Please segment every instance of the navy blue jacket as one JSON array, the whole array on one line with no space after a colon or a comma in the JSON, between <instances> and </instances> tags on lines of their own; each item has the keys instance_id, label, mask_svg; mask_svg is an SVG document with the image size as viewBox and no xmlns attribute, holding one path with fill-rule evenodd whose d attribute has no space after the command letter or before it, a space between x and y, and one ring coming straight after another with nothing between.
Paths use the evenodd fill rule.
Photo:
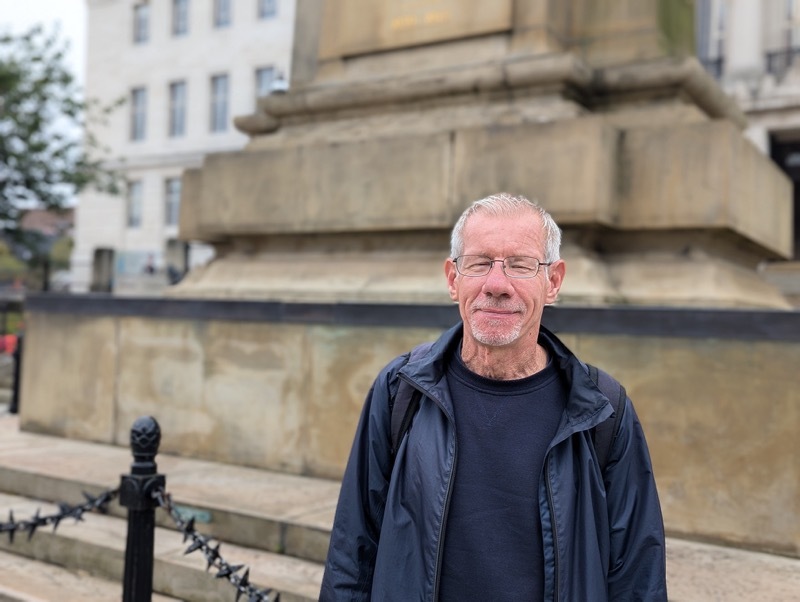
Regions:
<instances>
[{"instance_id":1,"label":"navy blue jacket","mask_svg":"<svg viewBox=\"0 0 800 602\"><path fill-rule=\"evenodd\" d=\"M408 354L394 359L379 375L367 397L342 483L320 595L321 602L367 600L386 601L436 601L453 471L458 459L452 403L445 377L445 363L463 337L461 324L444 333L425 356L407 364ZM629 399L603 475L598 467L591 430L614 413L610 403L591 380L583 364L551 333L542 327L540 336L545 338L569 384L570 394L561 423L546 455L539 493L545 563L545 601L666 601L665 550L663 523L648 450L641 426ZM424 393L417 415L392 464L390 436L390 405L401 377Z\"/></svg>"}]
</instances>

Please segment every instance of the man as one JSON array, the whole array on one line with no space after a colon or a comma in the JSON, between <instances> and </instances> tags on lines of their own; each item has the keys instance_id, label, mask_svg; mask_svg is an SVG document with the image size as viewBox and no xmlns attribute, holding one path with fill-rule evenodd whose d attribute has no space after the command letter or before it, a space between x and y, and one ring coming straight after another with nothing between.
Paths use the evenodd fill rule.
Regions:
<instances>
[{"instance_id":1,"label":"man","mask_svg":"<svg viewBox=\"0 0 800 602\"><path fill-rule=\"evenodd\" d=\"M476 202L463 213L452 232L451 253L444 266L451 299L458 303L462 321L418 357L400 356L381 372L368 395L343 480L320 597L323 602L343 600L474 600L545 601L666 600L664 531L661 512L644 435L629 398L624 401L605 467L601 471L594 439L596 428L613 414L612 404L591 378L587 368L555 336L540 325L544 306L555 301L565 275L565 262L559 258L560 230L547 212L523 197L499 194ZM391 409L401 378L423 394L417 412L395 455L390 440Z\"/></svg>"}]
</instances>

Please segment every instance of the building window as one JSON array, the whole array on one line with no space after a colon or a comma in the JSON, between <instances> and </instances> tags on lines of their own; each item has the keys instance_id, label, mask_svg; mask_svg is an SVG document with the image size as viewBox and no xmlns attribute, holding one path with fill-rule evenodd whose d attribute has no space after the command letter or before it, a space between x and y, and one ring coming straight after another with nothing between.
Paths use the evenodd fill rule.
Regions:
<instances>
[{"instance_id":1,"label":"building window","mask_svg":"<svg viewBox=\"0 0 800 602\"><path fill-rule=\"evenodd\" d=\"M210 128L212 132L222 132L227 130L228 120L228 75L218 75L211 78L211 95L210 118Z\"/></svg>"},{"instance_id":2,"label":"building window","mask_svg":"<svg viewBox=\"0 0 800 602\"><path fill-rule=\"evenodd\" d=\"M259 19L263 19L274 18L277 14L277 0L258 0L258 15Z\"/></svg>"},{"instance_id":3,"label":"building window","mask_svg":"<svg viewBox=\"0 0 800 602\"><path fill-rule=\"evenodd\" d=\"M179 218L179 213L181 189L181 178L167 178L165 182L165 226L177 226Z\"/></svg>"},{"instance_id":4,"label":"building window","mask_svg":"<svg viewBox=\"0 0 800 602\"><path fill-rule=\"evenodd\" d=\"M230 25L231 21L231 0L214 0L214 27L225 27Z\"/></svg>"},{"instance_id":5,"label":"building window","mask_svg":"<svg viewBox=\"0 0 800 602\"><path fill-rule=\"evenodd\" d=\"M188 20L189 4L189 0L173 0L172 7L172 32L173 36L178 36L187 35L189 26Z\"/></svg>"},{"instance_id":6,"label":"building window","mask_svg":"<svg viewBox=\"0 0 800 602\"><path fill-rule=\"evenodd\" d=\"M131 128L130 132L131 140L144 140L146 132L146 106L147 96L145 88L134 88L131 92Z\"/></svg>"},{"instance_id":7,"label":"building window","mask_svg":"<svg viewBox=\"0 0 800 602\"><path fill-rule=\"evenodd\" d=\"M179 137L185 135L186 111L186 83L182 81L169 83L169 137Z\"/></svg>"},{"instance_id":8,"label":"building window","mask_svg":"<svg viewBox=\"0 0 800 602\"><path fill-rule=\"evenodd\" d=\"M783 27L784 31L784 46L788 49L795 48L800 46L800 25L798 22L798 16L800 16L800 2L797 0L785 0L784 13L784 23Z\"/></svg>"},{"instance_id":9,"label":"building window","mask_svg":"<svg viewBox=\"0 0 800 602\"><path fill-rule=\"evenodd\" d=\"M764 10L765 26L764 40L766 67L767 72L772 74L780 81L800 54L800 0L783 0L778 10Z\"/></svg>"},{"instance_id":10,"label":"building window","mask_svg":"<svg viewBox=\"0 0 800 602\"><path fill-rule=\"evenodd\" d=\"M147 42L149 38L149 4L145 3L139 3L134 5L133 40L135 44L142 44Z\"/></svg>"},{"instance_id":11,"label":"building window","mask_svg":"<svg viewBox=\"0 0 800 602\"><path fill-rule=\"evenodd\" d=\"M696 26L697 56L708 72L715 77L720 78L724 67L725 47L726 21L725 0L700 0L696 5L696 17L695 22Z\"/></svg>"},{"instance_id":12,"label":"building window","mask_svg":"<svg viewBox=\"0 0 800 602\"><path fill-rule=\"evenodd\" d=\"M255 80L256 94L257 98L270 94L272 84L275 78L275 69L272 67L265 67L256 69L255 74Z\"/></svg>"},{"instance_id":13,"label":"building window","mask_svg":"<svg viewBox=\"0 0 800 602\"><path fill-rule=\"evenodd\" d=\"M127 206L126 212L127 216L127 224L128 228L140 228L142 223L143 195L143 185L141 180L130 181L128 185Z\"/></svg>"}]
</instances>

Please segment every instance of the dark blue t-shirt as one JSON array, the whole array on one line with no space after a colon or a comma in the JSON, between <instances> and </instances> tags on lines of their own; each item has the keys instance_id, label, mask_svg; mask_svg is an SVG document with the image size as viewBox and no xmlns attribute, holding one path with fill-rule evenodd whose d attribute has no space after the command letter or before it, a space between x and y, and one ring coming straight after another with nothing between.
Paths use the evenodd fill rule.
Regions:
<instances>
[{"instance_id":1,"label":"dark blue t-shirt","mask_svg":"<svg viewBox=\"0 0 800 602\"><path fill-rule=\"evenodd\" d=\"M567 400L567 387L551 359L545 369L527 378L510 381L498 381L482 377L466 369L458 351L448 367L447 376L454 407L457 437L457 461L445 532L440 587L440 601L478 600L543 601L544 561L538 495L539 482L546 451L557 430Z\"/></svg>"}]
</instances>

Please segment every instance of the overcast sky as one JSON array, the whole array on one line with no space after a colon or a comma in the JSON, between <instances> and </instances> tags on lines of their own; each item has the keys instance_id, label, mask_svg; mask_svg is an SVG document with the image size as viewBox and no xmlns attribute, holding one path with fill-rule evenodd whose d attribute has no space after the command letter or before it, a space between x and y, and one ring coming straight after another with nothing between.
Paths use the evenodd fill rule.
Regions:
<instances>
[{"instance_id":1,"label":"overcast sky","mask_svg":"<svg viewBox=\"0 0 800 602\"><path fill-rule=\"evenodd\" d=\"M58 25L61 30L61 38L69 41L70 49L67 64L82 87L84 81L86 38L86 0L0 0L0 30L21 33L38 23L44 24L47 30L51 31Z\"/></svg>"}]
</instances>

